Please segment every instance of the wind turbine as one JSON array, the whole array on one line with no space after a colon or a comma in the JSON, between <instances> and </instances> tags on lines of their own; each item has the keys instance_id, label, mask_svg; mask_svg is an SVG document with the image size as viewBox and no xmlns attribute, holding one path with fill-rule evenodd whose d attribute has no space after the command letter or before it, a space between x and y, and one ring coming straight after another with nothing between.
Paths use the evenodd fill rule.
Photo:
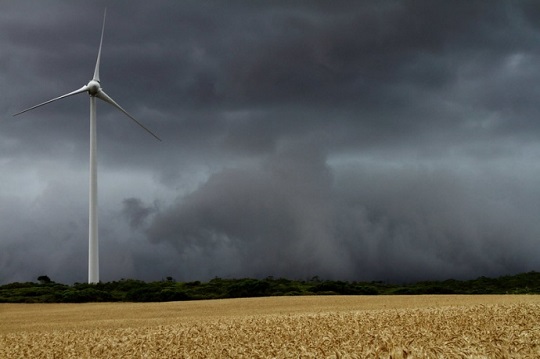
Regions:
<instances>
[{"instance_id":1,"label":"wind turbine","mask_svg":"<svg viewBox=\"0 0 540 359\"><path fill-rule=\"evenodd\" d=\"M79 89L47 101L26 109L13 115L13 117L42 106L61 99L86 92L90 95L90 161L89 170L90 174L89 179L89 246L88 279L88 283L99 283L99 262L98 239L97 195L97 169L96 124L96 98L104 101L110 104L122 112L142 128L155 138L161 142L161 139L132 116L103 91L100 82L100 77L99 72L101 52L105 25L106 10L105 8L100 43L93 78L85 85Z\"/></svg>"}]
</instances>

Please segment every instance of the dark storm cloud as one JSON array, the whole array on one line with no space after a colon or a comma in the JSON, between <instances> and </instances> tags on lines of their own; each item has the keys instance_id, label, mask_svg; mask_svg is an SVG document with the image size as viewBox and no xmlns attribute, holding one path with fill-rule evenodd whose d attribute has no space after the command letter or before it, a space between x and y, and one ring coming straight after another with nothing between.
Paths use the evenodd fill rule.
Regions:
<instances>
[{"instance_id":1,"label":"dark storm cloud","mask_svg":"<svg viewBox=\"0 0 540 359\"><path fill-rule=\"evenodd\" d=\"M270 275L307 276L316 268L336 277L345 273L342 250L337 246L331 233L332 199L330 195L331 175L320 150L310 145L305 145L300 148L289 148L264 161L260 167L253 169L227 169L213 175L199 189L180 200L171 209L158 215L148 230L148 237L155 242L170 242L181 252L199 252L213 262L222 262L220 270L229 275L239 276L245 274L260 276ZM222 247L234 254L227 258L219 258L220 254L214 250ZM211 275L204 269L194 269L200 275ZM236 265L238 270L232 270Z\"/></svg>"},{"instance_id":2,"label":"dark storm cloud","mask_svg":"<svg viewBox=\"0 0 540 359\"><path fill-rule=\"evenodd\" d=\"M492 275L530 270L536 261L526 253L535 247L534 237L539 234L540 226L533 224L540 197L540 193L534 189L534 181L520 179L516 174L486 172L473 168L470 176L463 177L442 166L403 165L397 168L382 168L374 164L331 168L326 163L325 153L309 146L283 151L268 159L258 168L242 169L227 169L214 175L197 190L180 199L170 208L157 216L147 232L150 240L159 243L170 243L183 255L197 253L198 257L212 263L212 273L205 265L184 270L206 278L221 272L233 276L279 276L305 278L313 274L328 278L402 280L441 279L452 277L466 278L473 273Z\"/></svg>"},{"instance_id":3,"label":"dark storm cloud","mask_svg":"<svg viewBox=\"0 0 540 359\"><path fill-rule=\"evenodd\" d=\"M0 100L0 213L5 213L0 240L1 266L0 282L53 273L58 280L84 280L88 150L88 97L83 95L52 104L12 119L11 113L87 84L93 72L104 6L108 8L101 68L102 84L107 93L164 140L160 144L107 104L98 103L98 137L103 277L202 279L218 276L325 276L334 278L402 280L503 274L536 268L535 243L539 229L533 214L537 212L539 195L534 184L539 174L538 80L540 6L534 1L276 1L270 2L160 1L39 2L1 2L0 27L0 79L7 88ZM64 274L52 264L62 262L71 269ZM12 207L21 214L16 221L7 219ZM51 244L60 250L51 254L44 249ZM21 252L27 246L35 248L28 255Z\"/></svg>"},{"instance_id":4,"label":"dark storm cloud","mask_svg":"<svg viewBox=\"0 0 540 359\"><path fill-rule=\"evenodd\" d=\"M128 198L123 201L124 209L123 207L123 212L129 221L130 226L135 229L140 228L151 214L156 211L156 208L144 206L143 202L139 199L135 198Z\"/></svg>"},{"instance_id":5,"label":"dark storm cloud","mask_svg":"<svg viewBox=\"0 0 540 359\"><path fill-rule=\"evenodd\" d=\"M364 167L361 174L344 171L339 182L340 197L344 199L341 223L344 229L342 233L356 258L366 258L368 264L359 261L355 264L361 273L375 273L380 278L425 278L466 277L473 273L485 273L489 275L527 270L534 266L534 260L524 254L535 246L533 238L538 232L539 226L525 225L531 221L538 206L538 194L531 181L519 179L519 175L504 173L492 173L485 169L469 168L470 174L465 177L441 166L428 167L413 165L406 165L393 169L382 169L375 166ZM514 260L523 257L523 262Z\"/></svg>"}]
</instances>

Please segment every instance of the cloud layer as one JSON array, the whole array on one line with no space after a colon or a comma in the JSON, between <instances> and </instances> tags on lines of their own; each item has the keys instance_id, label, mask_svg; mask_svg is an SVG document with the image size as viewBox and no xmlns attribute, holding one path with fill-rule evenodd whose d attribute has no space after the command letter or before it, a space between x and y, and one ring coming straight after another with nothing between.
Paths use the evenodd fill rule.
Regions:
<instances>
[{"instance_id":1,"label":"cloud layer","mask_svg":"<svg viewBox=\"0 0 540 359\"><path fill-rule=\"evenodd\" d=\"M62 282L87 281L88 98L82 94L14 118L10 115L26 107L76 89L88 82L93 72L104 6L108 7L101 71L104 90L165 141L157 142L106 103L98 103L101 278L106 281L120 278L202 280L214 277L283 277L403 281L500 275L539 269L538 252L540 192L535 183L540 174L538 80L540 6L531 1L463 2L403 1L313 2L179 2L166 0L77 3L5 2L1 16L0 80L8 87L0 101L0 283L33 280L42 274Z\"/></svg>"}]
</instances>

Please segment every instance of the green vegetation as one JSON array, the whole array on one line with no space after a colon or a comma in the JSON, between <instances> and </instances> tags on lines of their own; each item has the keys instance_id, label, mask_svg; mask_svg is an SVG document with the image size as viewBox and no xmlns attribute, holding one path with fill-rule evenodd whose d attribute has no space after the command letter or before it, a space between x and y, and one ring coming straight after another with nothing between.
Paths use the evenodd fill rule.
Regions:
<instances>
[{"instance_id":1,"label":"green vegetation","mask_svg":"<svg viewBox=\"0 0 540 359\"><path fill-rule=\"evenodd\" d=\"M94 302L153 302L269 296L304 295L358 295L435 294L540 294L540 272L531 272L511 276L505 276L493 279L484 277L465 281L454 280L421 282L403 285L391 284L380 282L354 282L322 280L317 277L304 281L269 277L265 279L229 279L215 278L207 282L176 282L169 277L164 281L146 283L142 281L127 279L106 283L90 284L76 283L72 286L56 283L45 276L38 277L38 282L14 283L0 286L0 303L71 303Z\"/></svg>"}]
</instances>

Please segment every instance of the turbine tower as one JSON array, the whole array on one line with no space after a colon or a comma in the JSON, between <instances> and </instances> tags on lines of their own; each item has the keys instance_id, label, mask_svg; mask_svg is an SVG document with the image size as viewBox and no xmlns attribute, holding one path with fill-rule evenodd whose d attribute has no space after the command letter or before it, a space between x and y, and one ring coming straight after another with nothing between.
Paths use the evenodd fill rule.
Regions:
<instances>
[{"instance_id":1,"label":"turbine tower","mask_svg":"<svg viewBox=\"0 0 540 359\"><path fill-rule=\"evenodd\" d=\"M105 8L100 43L93 78L85 85L79 89L61 96L57 97L24 110L13 115L16 116L39 107L61 99L86 92L90 95L90 127L89 190L89 246L88 279L88 283L99 283L99 257L98 234L97 199L97 169L96 124L96 98L104 101L110 104L122 112L142 128L155 138L161 142L161 139L132 116L103 91L100 82L100 77L99 73L101 52L105 25L106 10Z\"/></svg>"}]
</instances>

